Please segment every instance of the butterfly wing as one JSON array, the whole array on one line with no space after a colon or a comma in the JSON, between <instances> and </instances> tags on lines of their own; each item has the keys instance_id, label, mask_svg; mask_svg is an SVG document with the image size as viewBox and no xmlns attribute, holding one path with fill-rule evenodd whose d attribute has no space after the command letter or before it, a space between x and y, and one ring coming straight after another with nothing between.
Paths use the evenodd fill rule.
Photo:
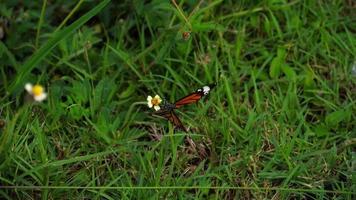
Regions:
<instances>
[{"instance_id":1,"label":"butterfly wing","mask_svg":"<svg viewBox=\"0 0 356 200\"><path fill-rule=\"evenodd\" d=\"M160 109L160 110L153 112L152 115L158 116L168 119L171 117L171 113L172 109Z\"/></svg>"},{"instance_id":2,"label":"butterfly wing","mask_svg":"<svg viewBox=\"0 0 356 200\"><path fill-rule=\"evenodd\" d=\"M171 114L171 118L168 120L171 121L175 126L175 127L179 129L185 131L183 132L187 132L186 128L184 126L181 121L172 109Z\"/></svg>"},{"instance_id":3,"label":"butterfly wing","mask_svg":"<svg viewBox=\"0 0 356 200\"><path fill-rule=\"evenodd\" d=\"M209 94L210 90L216 86L216 83L205 86L204 86L205 87L200 88L194 92L180 99L175 102L175 108L178 108L184 105L191 104L197 102L203 97Z\"/></svg>"},{"instance_id":4,"label":"butterfly wing","mask_svg":"<svg viewBox=\"0 0 356 200\"><path fill-rule=\"evenodd\" d=\"M197 102L204 96L203 93L199 92L194 92L182 98L175 102L175 108L178 108L184 105L191 104Z\"/></svg>"},{"instance_id":5,"label":"butterfly wing","mask_svg":"<svg viewBox=\"0 0 356 200\"><path fill-rule=\"evenodd\" d=\"M165 118L171 122L175 127L176 128L180 129L186 132L187 132L186 128L184 126L181 121L178 117L173 110L174 109L162 109L153 113L153 115L159 116Z\"/></svg>"}]
</instances>

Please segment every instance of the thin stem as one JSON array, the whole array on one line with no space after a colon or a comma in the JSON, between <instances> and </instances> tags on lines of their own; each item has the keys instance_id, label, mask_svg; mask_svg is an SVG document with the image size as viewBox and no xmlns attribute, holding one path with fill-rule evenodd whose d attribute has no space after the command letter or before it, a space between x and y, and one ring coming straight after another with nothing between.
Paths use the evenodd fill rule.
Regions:
<instances>
[{"instance_id":1,"label":"thin stem","mask_svg":"<svg viewBox=\"0 0 356 200\"><path fill-rule=\"evenodd\" d=\"M44 17L47 3L47 0L44 0L43 3L41 11L41 13L37 28L36 38L35 45L36 49L38 49L39 42L40 32Z\"/></svg>"},{"instance_id":2,"label":"thin stem","mask_svg":"<svg viewBox=\"0 0 356 200\"><path fill-rule=\"evenodd\" d=\"M79 8L84 1L85 0L80 0L76 5L66 17L56 29L54 32L56 32L62 28L71 17Z\"/></svg>"}]
</instances>

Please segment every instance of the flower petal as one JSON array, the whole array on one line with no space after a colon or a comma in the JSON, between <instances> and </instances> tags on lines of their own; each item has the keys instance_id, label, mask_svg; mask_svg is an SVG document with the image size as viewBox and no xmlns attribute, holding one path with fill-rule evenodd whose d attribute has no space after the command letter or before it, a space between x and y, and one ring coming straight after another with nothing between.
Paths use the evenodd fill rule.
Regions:
<instances>
[{"instance_id":1,"label":"flower petal","mask_svg":"<svg viewBox=\"0 0 356 200\"><path fill-rule=\"evenodd\" d=\"M160 110L160 106L156 105L155 107L154 105L154 108L156 111Z\"/></svg>"},{"instance_id":2,"label":"flower petal","mask_svg":"<svg viewBox=\"0 0 356 200\"><path fill-rule=\"evenodd\" d=\"M46 93L42 93L41 95L34 96L34 100L40 102L41 102L47 98L47 94Z\"/></svg>"},{"instance_id":3,"label":"flower petal","mask_svg":"<svg viewBox=\"0 0 356 200\"><path fill-rule=\"evenodd\" d=\"M27 83L25 86L25 90L29 93L32 94L33 85L31 83Z\"/></svg>"},{"instance_id":4,"label":"flower petal","mask_svg":"<svg viewBox=\"0 0 356 200\"><path fill-rule=\"evenodd\" d=\"M147 103L149 108L152 108L153 106L152 102L150 101Z\"/></svg>"},{"instance_id":5,"label":"flower petal","mask_svg":"<svg viewBox=\"0 0 356 200\"><path fill-rule=\"evenodd\" d=\"M161 103L162 101L161 97L159 95L155 95L154 99L157 105Z\"/></svg>"},{"instance_id":6,"label":"flower petal","mask_svg":"<svg viewBox=\"0 0 356 200\"><path fill-rule=\"evenodd\" d=\"M155 97L153 98L161 100L161 97L159 95L155 95Z\"/></svg>"},{"instance_id":7,"label":"flower petal","mask_svg":"<svg viewBox=\"0 0 356 200\"><path fill-rule=\"evenodd\" d=\"M152 100L153 99L152 96L148 96L147 99L147 103L149 108L152 108L153 107Z\"/></svg>"}]
</instances>

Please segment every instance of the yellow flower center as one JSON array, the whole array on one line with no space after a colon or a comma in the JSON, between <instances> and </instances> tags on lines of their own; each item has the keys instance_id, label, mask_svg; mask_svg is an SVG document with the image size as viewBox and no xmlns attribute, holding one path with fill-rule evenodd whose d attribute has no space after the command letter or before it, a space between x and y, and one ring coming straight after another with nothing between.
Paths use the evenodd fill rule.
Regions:
<instances>
[{"instance_id":1,"label":"yellow flower center","mask_svg":"<svg viewBox=\"0 0 356 200\"><path fill-rule=\"evenodd\" d=\"M44 90L44 88L40 85L35 85L34 87L33 85L32 92L34 96L38 96L42 94Z\"/></svg>"},{"instance_id":2,"label":"yellow flower center","mask_svg":"<svg viewBox=\"0 0 356 200\"><path fill-rule=\"evenodd\" d=\"M161 101L160 100L159 98L153 98L151 101L152 105L155 106L159 105Z\"/></svg>"}]
</instances>

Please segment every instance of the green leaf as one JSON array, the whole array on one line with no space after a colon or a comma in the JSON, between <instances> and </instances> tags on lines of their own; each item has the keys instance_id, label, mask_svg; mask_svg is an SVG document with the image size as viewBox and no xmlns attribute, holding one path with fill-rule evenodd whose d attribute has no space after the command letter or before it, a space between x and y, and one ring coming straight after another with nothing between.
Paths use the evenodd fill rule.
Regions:
<instances>
[{"instance_id":1,"label":"green leaf","mask_svg":"<svg viewBox=\"0 0 356 200\"><path fill-rule=\"evenodd\" d=\"M314 128L314 132L315 132L317 137L323 137L329 134L329 130L328 129L325 125L326 124L321 123L323 124L318 125Z\"/></svg>"},{"instance_id":2,"label":"green leaf","mask_svg":"<svg viewBox=\"0 0 356 200\"><path fill-rule=\"evenodd\" d=\"M280 76L280 72L282 67L282 64L283 66L285 61L286 52L285 48L281 47L279 47L277 51L277 56L272 60L269 73L271 78L278 78Z\"/></svg>"},{"instance_id":3,"label":"green leaf","mask_svg":"<svg viewBox=\"0 0 356 200\"><path fill-rule=\"evenodd\" d=\"M285 64L282 66L282 70L284 74L285 74L288 79L289 80L295 82L296 80L296 74L294 70L289 65Z\"/></svg>"},{"instance_id":4,"label":"green leaf","mask_svg":"<svg viewBox=\"0 0 356 200\"><path fill-rule=\"evenodd\" d=\"M280 74L281 66L282 63L280 62L282 62L280 58L276 57L274 58L273 59L271 63L270 68L270 69L269 73L271 78L278 78Z\"/></svg>"},{"instance_id":5,"label":"green leaf","mask_svg":"<svg viewBox=\"0 0 356 200\"><path fill-rule=\"evenodd\" d=\"M120 93L119 98L122 99L130 97L136 90L135 91L136 86L134 84L130 84L128 88L122 92Z\"/></svg>"},{"instance_id":6,"label":"green leaf","mask_svg":"<svg viewBox=\"0 0 356 200\"><path fill-rule=\"evenodd\" d=\"M266 16L262 16L265 18L261 21L265 22L263 24L265 32L267 33L267 35L271 37L272 36L271 32L272 34L272 26L270 21L268 17Z\"/></svg>"},{"instance_id":7,"label":"green leaf","mask_svg":"<svg viewBox=\"0 0 356 200\"><path fill-rule=\"evenodd\" d=\"M95 88L94 91L94 97L92 107L93 116L100 108L101 107L109 104L116 91L117 86L116 85L114 82L114 80L107 78L109 77L104 77L98 84Z\"/></svg>"},{"instance_id":8,"label":"green leaf","mask_svg":"<svg viewBox=\"0 0 356 200\"><path fill-rule=\"evenodd\" d=\"M72 99L72 97L68 97L68 101L66 102L70 105L66 108L69 110L69 117L70 117L75 120L78 120L82 118L83 117L88 115L88 109L83 108L80 104L74 103L75 100Z\"/></svg>"},{"instance_id":9,"label":"green leaf","mask_svg":"<svg viewBox=\"0 0 356 200\"><path fill-rule=\"evenodd\" d=\"M281 59L282 60L284 60L286 55L286 49L281 47L279 49L278 47L277 53L277 57Z\"/></svg>"},{"instance_id":10,"label":"green leaf","mask_svg":"<svg viewBox=\"0 0 356 200\"><path fill-rule=\"evenodd\" d=\"M288 24L290 29L296 30L301 27L301 23L302 25L299 15L294 15L291 19Z\"/></svg>"},{"instance_id":11,"label":"green leaf","mask_svg":"<svg viewBox=\"0 0 356 200\"><path fill-rule=\"evenodd\" d=\"M304 87L309 88L313 88L315 84L314 81L314 74L309 70L308 69L305 73L304 83Z\"/></svg>"},{"instance_id":12,"label":"green leaf","mask_svg":"<svg viewBox=\"0 0 356 200\"><path fill-rule=\"evenodd\" d=\"M71 91L71 95L74 101L74 103L76 103L80 104L85 103L89 101L90 91L90 84L88 80L84 80L82 81L73 81L73 85L70 91Z\"/></svg>"},{"instance_id":13,"label":"green leaf","mask_svg":"<svg viewBox=\"0 0 356 200\"><path fill-rule=\"evenodd\" d=\"M350 111L347 111L342 109L331 113L326 116L325 121L327 125L331 128L332 128L339 125L340 123L341 122L350 118L351 114Z\"/></svg>"}]
</instances>

